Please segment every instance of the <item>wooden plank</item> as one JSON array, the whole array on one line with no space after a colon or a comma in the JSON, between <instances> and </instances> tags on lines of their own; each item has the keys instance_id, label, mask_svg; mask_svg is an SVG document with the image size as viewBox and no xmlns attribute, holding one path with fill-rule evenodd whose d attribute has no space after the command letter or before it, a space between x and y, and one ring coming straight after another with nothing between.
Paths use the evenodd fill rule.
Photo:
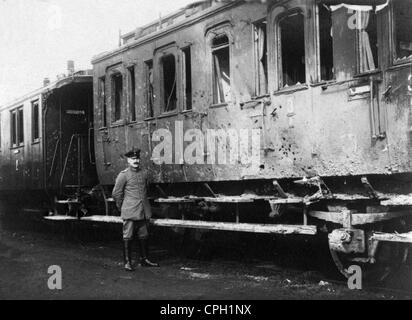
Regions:
<instances>
[{"instance_id":1,"label":"wooden plank","mask_svg":"<svg viewBox=\"0 0 412 320\"><path fill-rule=\"evenodd\" d=\"M352 225L360 225L379 222L382 221L390 220L396 218L409 215L411 213L407 211L400 211L398 212L374 213L370 214L353 214L352 217Z\"/></svg>"},{"instance_id":2,"label":"wooden plank","mask_svg":"<svg viewBox=\"0 0 412 320\"><path fill-rule=\"evenodd\" d=\"M269 200L269 203L274 205L279 204L300 204L304 203L304 199L302 198L280 198L276 199L273 199Z\"/></svg>"},{"instance_id":3,"label":"wooden plank","mask_svg":"<svg viewBox=\"0 0 412 320\"><path fill-rule=\"evenodd\" d=\"M254 199L249 197L244 197L238 196L228 197L230 196L226 197L221 197L215 198L207 197L203 199L207 202L218 203L250 203L254 202Z\"/></svg>"},{"instance_id":4,"label":"wooden plank","mask_svg":"<svg viewBox=\"0 0 412 320\"><path fill-rule=\"evenodd\" d=\"M373 213L370 214L368 213L353 213L351 219L351 225L361 225L379 222L393 219L399 217L406 216L412 214L408 211L399 211L395 212ZM309 214L312 217L343 225L347 216L344 215L343 212L330 212L314 211L310 211Z\"/></svg>"},{"instance_id":5,"label":"wooden plank","mask_svg":"<svg viewBox=\"0 0 412 320\"><path fill-rule=\"evenodd\" d=\"M342 224L343 226L343 214L342 216L341 212L333 212L315 211L309 211L308 215L315 218L338 224Z\"/></svg>"},{"instance_id":6,"label":"wooden plank","mask_svg":"<svg viewBox=\"0 0 412 320\"><path fill-rule=\"evenodd\" d=\"M150 223L155 226L165 227L198 229L224 231L243 232L251 233L274 234L293 235L291 234L313 235L317 235L317 227L315 226L290 225L262 224L235 223L217 222L195 221L171 219L152 219ZM123 222L122 217L112 216L90 216L79 219L82 220L80 221L122 224ZM76 218L63 216L45 217L47 218L53 218L47 220L63 221L67 218L67 220L77 220Z\"/></svg>"},{"instance_id":7,"label":"wooden plank","mask_svg":"<svg viewBox=\"0 0 412 320\"><path fill-rule=\"evenodd\" d=\"M257 195L255 196L251 196L250 198L256 201L257 200L264 200L268 201L274 199L274 196L265 196Z\"/></svg>"},{"instance_id":8,"label":"wooden plank","mask_svg":"<svg viewBox=\"0 0 412 320\"><path fill-rule=\"evenodd\" d=\"M160 203L178 204L181 203L193 203L197 200L200 200L204 198L196 198L198 199L190 198L159 198L161 199L156 199L155 202Z\"/></svg>"},{"instance_id":9,"label":"wooden plank","mask_svg":"<svg viewBox=\"0 0 412 320\"><path fill-rule=\"evenodd\" d=\"M285 192L281 187L277 180L273 181L273 184L279 194L282 198L288 198L288 196Z\"/></svg>"},{"instance_id":10,"label":"wooden plank","mask_svg":"<svg viewBox=\"0 0 412 320\"><path fill-rule=\"evenodd\" d=\"M383 201L381 201L381 205L386 206L412 206L412 194L408 194L410 195L395 195L391 197L387 200Z\"/></svg>"},{"instance_id":11,"label":"wooden plank","mask_svg":"<svg viewBox=\"0 0 412 320\"><path fill-rule=\"evenodd\" d=\"M46 220L53 221L72 221L79 220L75 217L67 216L48 216L43 218Z\"/></svg>"},{"instance_id":12,"label":"wooden plank","mask_svg":"<svg viewBox=\"0 0 412 320\"><path fill-rule=\"evenodd\" d=\"M408 243L412 243L412 232L400 234L382 233L378 232L374 232L372 236L371 235L371 240L387 242L395 242Z\"/></svg>"},{"instance_id":13,"label":"wooden plank","mask_svg":"<svg viewBox=\"0 0 412 320\"><path fill-rule=\"evenodd\" d=\"M110 223L123 224L123 221L121 217L117 216L99 216L95 215L97 216L92 216L84 217L80 219L82 221L95 222Z\"/></svg>"},{"instance_id":14,"label":"wooden plank","mask_svg":"<svg viewBox=\"0 0 412 320\"><path fill-rule=\"evenodd\" d=\"M289 235L293 234L312 235L317 235L317 226L289 225L280 225L258 224L238 223L213 222L199 221L188 221L172 219L157 219L150 222L155 226L168 227L175 227L197 229L240 232L272 234L278 234Z\"/></svg>"},{"instance_id":15,"label":"wooden plank","mask_svg":"<svg viewBox=\"0 0 412 320\"><path fill-rule=\"evenodd\" d=\"M349 201L364 200L368 200L371 198L369 197L357 194L349 195L351 194L333 194L332 199L336 200Z\"/></svg>"}]
</instances>

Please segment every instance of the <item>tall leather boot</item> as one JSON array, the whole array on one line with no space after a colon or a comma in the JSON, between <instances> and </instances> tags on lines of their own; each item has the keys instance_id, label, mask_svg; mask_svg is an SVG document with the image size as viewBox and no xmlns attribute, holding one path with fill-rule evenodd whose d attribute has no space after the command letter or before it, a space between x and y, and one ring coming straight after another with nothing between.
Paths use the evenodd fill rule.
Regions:
<instances>
[{"instance_id":1,"label":"tall leather boot","mask_svg":"<svg viewBox=\"0 0 412 320\"><path fill-rule=\"evenodd\" d=\"M149 260L148 257L148 247L149 249L148 240L146 239L140 239L138 240L139 244L140 260L139 266L144 267L159 267L161 266L157 263L154 263Z\"/></svg>"},{"instance_id":2,"label":"tall leather boot","mask_svg":"<svg viewBox=\"0 0 412 320\"><path fill-rule=\"evenodd\" d=\"M132 241L128 240L124 240L123 245L124 264L124 269L127 271L134 271L132 264L132 249L131 245Z\"/></svg>"}]
</instances>

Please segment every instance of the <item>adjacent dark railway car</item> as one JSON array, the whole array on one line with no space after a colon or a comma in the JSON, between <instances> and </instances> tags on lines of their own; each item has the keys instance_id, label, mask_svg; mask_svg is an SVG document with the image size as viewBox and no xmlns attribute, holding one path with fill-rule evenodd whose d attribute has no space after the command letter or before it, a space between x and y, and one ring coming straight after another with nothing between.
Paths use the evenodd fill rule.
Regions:
<instances>
[{"instance_id":1,"label":"adjacent dark railway car","mask_svg":"<svg viewBox=\"0 0 412 320\"><path fill-rule=\"evenodd\" d=\"M53 83L45 82L45 86L32 93L18 99L0 109L1 120L0 181L0 195L2 203L10 205L14 208L41 208L50 210L56 208L55 203L70 198L74 202L62 203L72 205L87 185L92 187L98 183L94 164L93 127L93 103L92 76L90 71L79 71L63 77Z\"/></svg>"},{"instance_id":2,"label":"adjacent dark railway car","mask_svg":"<svg viewBox=\"0 0 412 320\"><path fill-rule=\"evenodd\" d=\"M158 225L249 232L314 235L323 231L328 233L331 253L340 271L347 276L349 266L355 264L385 266L387 262L398 264L406 260L411 237L411 128L412 2L400 0L374 1L273 0L262 3L255 1L205 1L197 3L123 36L122 47L94 58L94 113L96 164L100 181L110 193L117 173L124 168L123 151L133 147L141 147L162 212L170 219L174 205L179 207L184 220L166 219L153 221ZM239 161L239 149L250 161Z\"/></svg>"}]
</instances>

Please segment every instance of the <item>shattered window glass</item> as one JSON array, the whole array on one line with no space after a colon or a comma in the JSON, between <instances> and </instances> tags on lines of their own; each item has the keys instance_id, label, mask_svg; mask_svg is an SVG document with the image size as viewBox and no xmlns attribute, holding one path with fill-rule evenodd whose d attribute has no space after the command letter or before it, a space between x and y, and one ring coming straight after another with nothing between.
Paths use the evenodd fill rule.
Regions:
<instances>
[{"instance_id":1,"label":"shattered window glass","mask_svg":"<svg viewBox=\"0 0 412 320\"><path fill-rule=\"evenodd\" d=\"M225 103L231 100L230 98L231 90L230 67L230 58L229 41L228 36L224 34L214 37L212 44L213 70L213 90L214 104Z\"/></svg>"},{"instance_id":2,"label":"shattered window glass","mask_svg":"<svg viewBox=\"0 0 412 320\"><path fill-rule=\"evenodd\" d=\"M285 87L302 84L306 82L305 57L304 15L300 12L296 12L290 14L279 21L280 49L280 53L282 61L281 66L282 70L281 74L282 78L280 82L282 87Z\"/></svg>"},{"instance_id":3,"label":"shattered window glass","mask_svg":"<svg viewBox=\"0 0 412 320\"><path fill-rule=\"evenodd\" d=\"M172 111L177 109L177 99L176 84L177 86L176 61L174 54L169 54L161 58L162 73L163 81L163 94L164 112Z\"/></svg>"},{"instance_id":4,"label":"shattered window glass","mask_svg":"<svg viewBox=\"0 0 412 320\"><path fill-rule=\"evenodd\" d=\"M263 95L268 93L268 79L267 46L267 21L263 21L254 25L254 30L256 61L256 73L257 77L256 82L256 95Z\"/></svg>"}]
</instances>

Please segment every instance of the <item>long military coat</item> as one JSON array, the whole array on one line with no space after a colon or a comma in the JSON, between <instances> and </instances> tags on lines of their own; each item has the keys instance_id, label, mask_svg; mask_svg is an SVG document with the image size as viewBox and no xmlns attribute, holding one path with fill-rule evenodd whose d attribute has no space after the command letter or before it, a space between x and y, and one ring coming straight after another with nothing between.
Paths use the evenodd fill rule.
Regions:
<instances>
[{"instance_id":1,"label":"long military coat","mask_svg":"<svg viewBox=\"0 0 412 320\"><path fill-rule=\"evenodd\" d=\"M121 212L121 216L123 220L133 220L137 221L150 219L152 215L150 204L147 195L147 176L145 171L141 170L135 170L129 167L129 168L121 172L118 176L112 194L118 208Z\"/></svg>"}]
</instances>

